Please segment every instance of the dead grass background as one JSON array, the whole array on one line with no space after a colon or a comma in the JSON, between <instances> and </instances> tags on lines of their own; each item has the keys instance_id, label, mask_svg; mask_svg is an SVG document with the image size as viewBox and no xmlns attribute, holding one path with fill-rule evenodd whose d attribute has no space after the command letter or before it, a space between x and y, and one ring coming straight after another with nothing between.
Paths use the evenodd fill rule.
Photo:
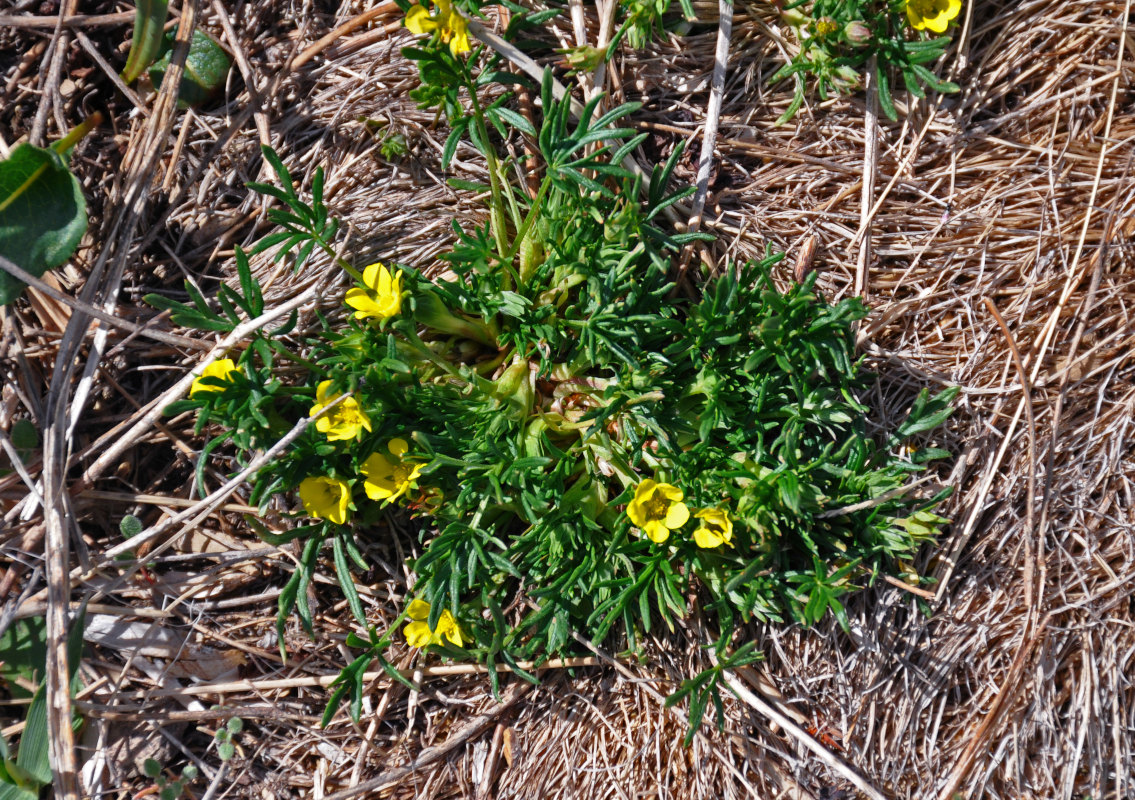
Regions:
<instances>
[{"instance_id":1,"label":"dead grass background","mask_svg":"<svg viewBox=\"0 0 1135 800\"><path fill-rule=\"evenodd\" d=\"M193 421L157 417L153 402L215 343L203 334L175 346L90 327L68 305L35 292L2 313L0 431L28 417L44 432L45 454L26 465L48 514L17 473L0 477L3 553L0 622L63 608L59 598L92 601L78 762L54 791L126 798L148 786L137 766L150 755L172 768L199 763L198 795L270 798L331 796L468 797L680 798L861 796L835 767L846 763L882 797L1135 798L1135 644L1132 421L1135 404L1130 248L1135 227L1131 4L1093 0L968 3L946 69L963 92L916 102L900 93L901 122L881 122L872 217L860 208L865 132L863 95L807 105L790 125L774 127L792 88L765 82L780 63L776 8L761 2L737 4L705 227L719 234L718 261L759 256L768 243L793 257L813 238L823 291L833 298L852 293L862 233L872 245L866 286L874 311L862 331L863 348L879 377L876 407L884 421L898 417L919 387L962 386L957 413L936 441L956 453L948 535L913 566L939 580L930 602L886 583L850 602L851 636L832 624L752 628L766 660L741 678L764 706L727 697L723 733L708 725L690 749L680 746L684 723L660 703L681 678L709 665L690 629L651 642L648 664L612 664L607 653L591 654L593 666L553 670L531 691L506 677L506 708L492 701L484 675L441 675L396 646L397 664L421 677L421 693L377 677L358 726L340 714L325 731L318 727L328 680L345 661L350 617L331 578L315 582L316 640L290 627L287 664L279 660L273 628L276 597L296 559L292 550L265 547L242 525L240 492L187 531L171 527L137 563L108 560L124 513L154 526L193 505ZM446 131L409 99L417 73L398 51L410 41L390 4L307 53L328 32L372 8L360 2L188 1L176 9L240 55L224 98L207 111L174 111L165 92L124 100L92 53L120 69L131 16L109 0L4 1L0 15L0 156L25 137L54 139L95 108L109 119L74 156L93 213L90 233L76 258L53 276L64 292L141 323L154 317L139 297L193 280L208 294L233 275L232 248L265 234L264 205L243 184L266 176L257 146L270 140L298 176L326 167L328 205L348 225L346 249L361 264L378 258L424 266L450 241L449 220L481 213L473 198L446 188L438 163ZM716 36L716 7L701 5L696 27L638 53L622 52L606 74L614 97L646 103L635 119L653 133L646 156L665 155L679 138L700 147ZM410 577L402 566L416 539L394 519L367 535L363 599L380 630L393 619ZM319 308L334 314L343 280L320 263L297 277L258 261L273 305L316 289ZM222 768L211 732L234 714L246 720L237 758ZM408 138L410 154L387 162L368 118ZM565 46L577 43L567 12L548 31ZM454 172L473 179L483 169L466 147ZM4 736L20 733L23 707L5 706ZM48 578L74 569L71 591L50 596ZM58 13L94 14L55 35ZM222 459L208 473L212 491L233 466ZM587 38L596 42L599 14L586 7ZM74 401L48 397L53 375ZM65 535L71 556L51 567ZM314 323L314 304L305 304L300 327Z\"/></svg>"}]
</instances>

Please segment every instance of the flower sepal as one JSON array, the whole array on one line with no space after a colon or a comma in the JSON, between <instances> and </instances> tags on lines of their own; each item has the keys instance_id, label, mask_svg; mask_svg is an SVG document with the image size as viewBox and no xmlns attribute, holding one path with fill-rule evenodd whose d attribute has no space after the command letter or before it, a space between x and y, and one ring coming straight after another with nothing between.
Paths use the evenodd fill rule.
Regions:
<instances>
[{"instance_id":1,"label":"flower sepal","mask_svg":"<svg viewBox=\"0 0 1135 800\"><path fill-rule=\"evenodd\" d=\"M497 341L489 327L482 321L469 319L451 312L433 290L419 285L413 296L414 318L418 323L432 330L475 341L493 348L497 348Z\"/></svg>"}]
</instances>

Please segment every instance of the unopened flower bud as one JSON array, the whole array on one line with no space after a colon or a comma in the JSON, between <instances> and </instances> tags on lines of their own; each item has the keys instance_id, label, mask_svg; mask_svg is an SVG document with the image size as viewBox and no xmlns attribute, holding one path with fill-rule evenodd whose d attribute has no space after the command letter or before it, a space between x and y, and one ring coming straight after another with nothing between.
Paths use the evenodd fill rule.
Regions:
<instances>
[{"instance_id":1,"label":"unopened flower bud","mask_svg":"<svg viewBox=\"0 0 1135 800\"><path fill-rule=\"evenodd\" d=\"M848 23L844 29L844 34L849 43L856 46L863 46L870 42L872 38L871 30L861 21L856 20Z\"/></svg>"},{"instance_id":2,"label":"unopened flower bud","mask_svg":"<svg viewBox=\"0 0 1135 800\"><path fill-rule=\"evenodd\" d=\"M569 69L581 72L592 71L605 60L606 50L589 46L582 46L558 51L564 56L564 62Z\"/></svg>"},{"instance_id":3,"label":"unopened flower bud","mask_svg":"<svg viewBox=\"0 0 1135 800\"><path fill-rule=\"evenodd\" d=\"M856 69L848 65L841 65L835 69L835 77L838 83L842 84L847 88L858 86L861 80L861 76Z\"/></svg>"}]
</instances>

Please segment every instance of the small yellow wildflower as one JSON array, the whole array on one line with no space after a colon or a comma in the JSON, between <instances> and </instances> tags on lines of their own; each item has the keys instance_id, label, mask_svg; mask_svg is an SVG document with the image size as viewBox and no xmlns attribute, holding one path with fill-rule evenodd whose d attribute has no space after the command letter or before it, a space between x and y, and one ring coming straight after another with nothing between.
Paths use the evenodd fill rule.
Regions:
<instances>
[{"instance_id":1,"label":"small yellow wildflower","mask_svg":"<svg viewBox=\"0 0 1135 800\"><path fill-rule=\"evenodd\" d=\"M371 421L353 397L347 397L315 422L318 431L325 434L330 441L357 439L363 429L371 432ZM331 393L330 389L332 381L328 380L320 383L317 388L316 404L310 410L309 417L314 417L326 407L341 397L341 393Z\"/></svg>"},{"instance_id":2,"label":"small yellow wildflower","mask_svg":"<svg viewBox=\"0 0 1135 800\"><path fill-rule=\"evenodd\" d=\"M229 377L238 370L233 360L228 358L215 361L205 367L201 374L193 381L189 393L190 397L207 392L219 392L224 391L225 387L209 382L204 382L203 379L208 378L218 379L227 383L231 382Z\"/></svg>"},{"instance_id":3,"label":"small yellow wildflower","mask_svg":"<svg viewBox=\"0 0 1135 800\"><path fill-rule=\"evenodd\" d=\"M313 517L327 520L335 524L345 524L348 517L348 505L350 501L350 488L345 481L323 476L310 476L301 481L298 492L300 499L306 511Z\"/></svg>"},{"instance_id":4,"label":"small yellow wildflower","mask_svg":"<svg viewBox=\"0 0 1135 800\"><path fill-rule=\"evenodd\" d=\"M687 507L682 501L684 497L682 490L675 486L665 483L658 483L651 479L645 479L638 485L634 498L627 507L627 514L633 524L644 531L651 540L657 543L666 541L671 531L682 527L688 520L690 515Z\"/></svg>"},{"instance_id":5,"label":"small yellow wildflower","mask_svg":"<svg viewBox=\"0 0 1135 800\"><path fill-rule=\"evenodd\" d=\"M427 624L431 608L428 603L420 599L414 599L408 609L408 615L412 621L404 629L404 634L408 642L412 647L419 648L442 643L443 638L458 646L464 646L464 640L460 629L450 611L446 609L441 612L436 629L432 631Z\"/></svg>"},{"instance_id":6,"label":"small yellow wildflower","mask_svg":"<svg viewBox=\"0 0 1135 800\"><path fill-rule=\"evenodd\" d=\"M461 13L453 8L451 0L433 0L439 12L432 16L424 4L415 5L410 8L405 17L406 28L419 36L439 30L441 42L449 44L451 52L454 56L471 50L468 35L468 23Z\"/></svg>"},{"instance_id":7,"label":"small yellow wildflower","mask_svg":"<svg viewBox=\"0 0 1135 800\"><path fill-rule=\"evenodd\" d=\"M694 533L694 540L699 547L707 549L715 548L723 544L732 546L733 523L727 510L715 508L708 508L698 511L695 516L702 520L702 524Z\"/></svg>"},{"instance_id":8,"label":"small yellow wildflower","mask_svg":"<svg viewBox=\"0 0 1135 800\"><path fill-rule=\"evenodd\" d=\"M906 0L906 14L912 27L917 30L928 30L940 34L945 32L950 22L959 15L962 5L961 0Z\"/></svg>"},{"instance_id":9,"label":"small yellow wildflower","mask_svg":"<svg viewBox=\"0 0 1135 800\"><path fill-rule=\"evenodd\" d=\"M823 17L815 22L814 27L815 33L817 37L822 38L834 33L839 30L840 26L835 20L830 17Z\"/></svg>"},{"instance_id":10,"label":"small yellow wildflower","mask_svg":"<svg viewBox=\"0 0 1135 800\"><path fill-rule=\"evenodd\" d=\"M401 312L402 302L402 273L398 269L392 272L379 262L365 268L363 275L365 289L357 287L349 289L345 296L345 303L355 310L354 316L358 319L375 318L381 320L396 316Z\"/></svg>"},{"instance_id":11,"label":"small yellow wildflower","mask_svg":"<svg viewBox=\"0 0 1135 800\"><path fill-rule=\"evenodd\" d=\"M395 438L388 443L387 448L392 458L388 458L380 453L373 453L364 463L361 471L365 477L364 487L369 499L392 502L409 490L420 474L424 465L406 461L402 458L409 449L408 443L404 439Z\"/></svg>"}]
</instances>

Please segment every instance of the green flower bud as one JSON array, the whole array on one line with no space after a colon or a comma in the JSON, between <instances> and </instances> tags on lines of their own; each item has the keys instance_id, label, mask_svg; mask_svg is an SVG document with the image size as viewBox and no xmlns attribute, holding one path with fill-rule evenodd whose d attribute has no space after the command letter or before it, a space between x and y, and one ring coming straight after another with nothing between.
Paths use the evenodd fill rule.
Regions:
<instances>
[{"instance_id":1,"label":"green flower bud","mask_svg":"<svg viewBox=\"0 0 1135 800\"><path fill-rule=\"evenodd\" d=\"M855 20L848 23L844 28L844 35L849 43L855 46L863 46L871 42L872 36L871 30L861 21Z\"/></svg>"},{"instance_id":2,"label":"green flower bud","mask_svg":"<svg viewBox=\"0 0 1135 800\"><path fill-rule=\"evenodd\" d=\"M605 59L605 49L588 46L583 46L557 51L564 55L564 61L570 70L586 72L592 71Z\"/></svg>"},{"instance_id":3,"label":"green flower bud","mask_svg":"<svg viewBox=\"0 0 1135 800\"><path fill-rule=\"evenodd\" d=\"M419 323L428 328L480 342L493 347L498 343L484 324L457 315L451 312L433 291L419 289L414 295L414 317Z\"/></svg>"}]
</instances>

